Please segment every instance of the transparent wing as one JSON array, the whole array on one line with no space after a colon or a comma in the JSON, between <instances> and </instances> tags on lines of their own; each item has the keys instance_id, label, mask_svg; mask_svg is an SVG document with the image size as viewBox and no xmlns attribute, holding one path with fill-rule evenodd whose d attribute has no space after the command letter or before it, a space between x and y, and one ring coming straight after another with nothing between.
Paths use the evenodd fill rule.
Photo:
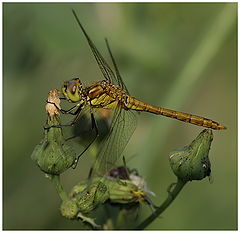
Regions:
<instances>
[{"instance_id":1,"label":"transparent wing","mask_svg":"<svg viewBox=\"0 0 240 233\"><path fill-rule=\"evenodd\" d=\"M136 113L130 110L127 111L118 107L115 111L109 133L106 137L104 142L103 142L97 155L97 158L93 167L93 175L104 175L113 168L117 161L121 156L126 146L136 127L137 123Z\"/></svg>"},{"instance_id":2,"label":"transparent wing","mask_svg":"<svg viewBox=\"0 0 240 233\"><path fill-rule=\"evenodd\" d=\"M126 86L123 81L122 77L121 76L115 60L110 48L109 44L107 39L105 39L105 40L107 47L109 53L113 64L114 66L115 71L117 78L117 83L121 88L125 90L128 95L129 93L129 92Z\"/></svg>"},{"instance_id":3,"label":"transparent wing","mask_svg":"<svg viewBox=\"0 0 240 233\"><path fill-rule=\"evenodd\" d=\"M120 107L115 110L110 130L103 143L99 151L95 164L94 163L92 174L99 175L104 175L114 166L116 162L120 157L136 127L136 114L130 110L126 111ZM128 93L127 89L122 79L109 45L106 39L106 42L109 54L113 63L116 74L114 73L96 47L86 32L84 28L80 22L74 10L72 10L74 16L84 35L85 36L92 51L99 67L105 79L113 83L118 85Z\"/></svg>"},{"instance_id":4,"label":"transparent wing","mask_svg":"<svg viewBox=\"0 0 240 233\"><path fill-rule=\"evenodd\" d=\"M118 82L118 80L116 76L112 70L106 62L105 60L96 47L86 32L84 28L80 22L80 21L77 16L75 11L73 9L72 11L74 16L84 35L85 36L90 47L96 60L99 67L105 79L113 83L117 84Z\"/></svg>"}]
</instances>

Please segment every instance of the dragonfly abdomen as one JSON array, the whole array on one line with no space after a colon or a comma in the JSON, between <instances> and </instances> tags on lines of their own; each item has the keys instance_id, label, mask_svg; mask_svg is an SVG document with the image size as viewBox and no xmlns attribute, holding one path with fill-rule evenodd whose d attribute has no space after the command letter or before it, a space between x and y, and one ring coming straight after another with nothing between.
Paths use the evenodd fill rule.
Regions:
<instances>
[{"instance_id":1,"label":"dragonfly abdomen","mask_svg":"<svg viewBox=\"0 0 240 233\"><path fill-rule=\"evenodd\" d=\"M176 111L155 106L145 103L133 97L128 96L127 101L126 107L133 110L149 112L155 114L173 118L182 121L187 122L192 124L209 128L216 130L226 129L226 127L212 120L202 117L186 113Z\"/></svg>"}]
</instances>

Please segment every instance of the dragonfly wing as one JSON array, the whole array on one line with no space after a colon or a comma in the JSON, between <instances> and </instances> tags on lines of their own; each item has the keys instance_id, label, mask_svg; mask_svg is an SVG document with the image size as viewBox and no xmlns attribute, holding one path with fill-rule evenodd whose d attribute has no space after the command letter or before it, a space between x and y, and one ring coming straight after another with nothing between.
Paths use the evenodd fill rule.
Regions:
<instances>
[{"instance_id":1,"label":"dragonfly wing","mask_svg":"<svg viewBox=\"0 0 240 233\"><path fill-rule=\"evenodd\" d=\"M114 66L115 71L117 78L117 83L121 88L125 90L128 95L130 95L128 90L121 76L118 68L114 57L112 52L111 51L109 44L107 39L105 39L105 40L107 47L109 53L113 64Z\"/></svg>"},{"instance_id":2,"label":"dragonfly wing","mask_svg":"<svg viewBox=\"0 0 240 233\"><path fill-rule=\"evenodd\" d=\"M136 127L137 120L136 113L130 110L125 110L118 107L115 111L109 133L106 137L97 155L97 158L94 165L93 170L93 175L104 175L108 172L113 168L117 161L121 156L126 146Z\"/></svg>"},{"instance_id":3,"label":"dragonfly wing","mask_svg":"<svg viewBox=\"0 0 240 233\"><path fill-rule=\"evenodd\" d=\"M95 58L100 69L105 79L113 83L114 83L117 81L117 77L116 76L103 57L94 44L88 35L86 31L80 22L80 21L74 10L72 10L74 16L83 33L86 38L89 45Z\"/></svg>"}]
</instances>

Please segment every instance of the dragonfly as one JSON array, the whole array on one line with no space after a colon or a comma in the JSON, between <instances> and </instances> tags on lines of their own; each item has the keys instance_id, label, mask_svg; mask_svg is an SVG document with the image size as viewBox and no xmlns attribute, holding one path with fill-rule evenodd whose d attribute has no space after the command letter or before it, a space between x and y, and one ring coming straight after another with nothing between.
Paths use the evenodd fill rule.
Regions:
<instances>
[{"instance_id":1,"label":"dragonfly","mask_svg":"<svg viewBox=\"0 0 240 233\"><path fill-rule=\"evenodd\" d=\"M98 153L95 163L93 167L93 171L97 171L98 174L106 174L113 166L120 157L136 127L136 112L145 112L168 117L181 121L208 128L215 130L222 130L227 128L223 125L210 119L203 117L155 106L144 102L130 95L128 89L124 83L109 45L107 39L105 39L106 44L111 60L113 64L114 70L107 63L87 33L74 10L72 12L80 29L85 37L99 67L104 79L87 86L84 86L79 78L74 78L63 83L62 92L66 100L72 103L75 103L75 106L65 112L76 116L72 123L73 125L84 108L90 107L93 125L93 128L97 128L94 122L94 118L92 113L93 109L107 109L114 110L114 112L109 132Z\"/></svg>"}]
</instances>

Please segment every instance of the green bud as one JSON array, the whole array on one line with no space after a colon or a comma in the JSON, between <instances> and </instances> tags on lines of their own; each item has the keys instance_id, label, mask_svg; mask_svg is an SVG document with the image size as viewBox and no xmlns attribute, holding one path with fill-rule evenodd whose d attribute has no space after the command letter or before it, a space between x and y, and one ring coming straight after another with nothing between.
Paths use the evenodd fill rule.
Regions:
<instances>
[{"instance_id":1,"label":"green bud","mask_svg":"<svg viewBox=\"0 0 240 233\"><path fill-rule=\"evenodd\" d=\"M91 189L88 187L92 187L93 186L89 184L94 184L94 188L96 184L101 181L101 177L95 177L95 178L87 180L82 181L80 182L72 188L69 194L69 196L72 200L73 199L79 195L86 189Z\"/></svg>"},{"instance_id":2,"label":"green bud","mask_svg":"<svg viewBox=\"0 0 240 233\"><path fill-rule=\"evenodd\" d=\"M145 201L148 203L148 199L147 194L153 194L147 187L146 183L143 178L139 175L136 169L131 170L125 166L120 166L110 170L108 174L105 178L108 183L109 190L110 196L110 201L113 203L126 204L133 203L137 203Z\"/></svg>"},{"instance_id":3,"label":"green bud","mask_svg":"<svg viewBox=\"0 0 240 233\"><path fill-rule=\"evenodd\" d=\"M146 192L143 188L144 185L138 186L139 182L135 185L136 180L114 178L109 176L102 177L96 177L90 180L83 181L73 187L69 195L70 199L76 202L80 212L86 214L90 212L95 209L98 205L103 204L107 199L112 203L123 204L127 204L143 202L148 202L149 198L147 196Z\"/></svg>"},{"instance_id":4,"label":"green bud","mask_svg":"<svg viewBox=\"0 0 240 233\"><path fill-rule=\"evenodd\" d=\"M109 197L108 187L102 182L100 181L93 183L88 186L81 192L77 193L75 192L74 199L76 202L79 209L79 212L84 213L88 213L95 209L97 206L105 202ZM82 189L83 186L82 185L78 188ZM76 187L75 185L74 189L76 192ZM70 192L73 193L73 192L74 191Z\"/></svg>"},{"instance_id":5,"label":"green bud","mask_svg":"<svg viewBox=\"0 0 240 233\"><path fill-rule=\"evenodd\" d=\"M76 202L72 200L65 200L67 201L63 201L60 208L61 213L63 217L70 219L74 219L77 215L79 211L78 212L78 208Z\"/></svg>"},{"instance_id":6,"label":"green bud","mask_svg":"<svg viewBox=\"0 0 240 233\"><path fill-rule=\"evenodd\" d=\"M191 144L175 151L171 152L170 157L170 164L173 171L178 178L184 181L200 180L210 175L211 171L211 165L208 157L211 144L213 137L212 130L208 129L203 130Z\"/></svg>"},{"instance_id":7,"label":"green bud","mask_svg":"<svg viewBox=\"0 0 240 233\"><path fill-rule=\"evenodd\" d=\"M145 192L141 189L140 189L130 180L110 180L109 178L109 182L108 186L110 187L109 190L110 201L113 203L126 204L137 202L141 202L145 200Z\"/></svg>"},{"instance_id":8,"label":"green bud","mask_svg":"<svg viewBox=\"0 0 240 233\"><path fill-rule=\"evenodd\" d=\"M73 187L70 192L69 195L70 198L73 199L83 192L87 187L87 181L83 181Z\"/></svg>"},{"instance_id":9,"label":"green bud","mask_svg":"<svg viewBox=\"0 0 240 233\"><path fill-rule=\"evenodd\" d=\"M31 156L31 157L36 163L42 171L48 174L56 175L60 174L73 165L76 157L76 153L72 148L65 140L62 133L62 128L50 128L45 130L44 137L42 141L36 146ZM47 122L48 126L60 125L59 111L60 107L59 105L60 101L59 96L59 91L56 89L50 89L48 101L51 102L46 105L46 109L48 114ZM55 106L59 106L58 108Z\"/></svg>"},{"instance_id":10,"label":"green bud","mask_svg":"<svg viewBox=\"0 0 240 233\"><path fill-rule=\"evenodd\" d=\"M104 203L109 197L109 191L107 186L101 181L97 183L95 195L94 201L101 203Z\"/></svg>"}]
</instances>

